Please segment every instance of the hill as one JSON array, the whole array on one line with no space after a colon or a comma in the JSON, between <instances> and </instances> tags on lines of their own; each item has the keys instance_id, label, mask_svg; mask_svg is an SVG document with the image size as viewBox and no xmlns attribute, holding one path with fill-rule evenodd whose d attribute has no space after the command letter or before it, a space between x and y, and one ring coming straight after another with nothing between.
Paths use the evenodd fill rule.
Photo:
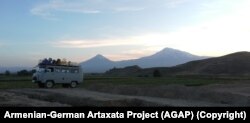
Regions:
<instances>
[{"instance_id":1,"label":"hill","mask_svg":"<svg viewBox=\"0 0 250 123\"><path fill-rule=\"evenodd\" d=\"M248 52L236 52L238 53L234 53L220 57L207 59L203 60L194 61L174 67L171 69L175 69L177 73L197 74L227 74L238 75L249 74L250 72L250 53Z\"/></svg>"}]
</instances>

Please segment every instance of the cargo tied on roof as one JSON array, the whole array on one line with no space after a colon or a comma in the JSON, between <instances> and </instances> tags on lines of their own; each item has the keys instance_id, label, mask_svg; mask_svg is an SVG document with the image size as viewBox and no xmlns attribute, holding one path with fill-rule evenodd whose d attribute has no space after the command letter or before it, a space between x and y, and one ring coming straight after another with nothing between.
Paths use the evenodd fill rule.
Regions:
<instances>
[{"instance_id":1,"label":"cargo tied on roof","mask_svg":"<svg viewBox=\"0 0 250 123\"><path fill-rule=\"evenodd\" d=\"M50 65L65 66L78 66L78 63L74 62L68 61L65 59L61 59L63 60L59 59L46 58L42 60L39 60L38 66L39 64L39 66L42 65Z\"/></svg>"},{"instance_id":2,"label":"cargo tied on roof","mask_svg":"<svg viewBox=\"0 0 250 123\"><path fill-rule=\"evenodd\" d=\"M39 87L44 88L42 87L51 88L56 84L62 84L64 88L65 87L69 87L74 88L79 84L83 82L83 72L82 68L78 64L74 62L68 61L65 59L57 59L57 60L50 58L46 58L44 59L39 61L38 65L36 67L36 71L33 75L32 80L33 83L37 83Z\"/></svg>"}]
</instances>

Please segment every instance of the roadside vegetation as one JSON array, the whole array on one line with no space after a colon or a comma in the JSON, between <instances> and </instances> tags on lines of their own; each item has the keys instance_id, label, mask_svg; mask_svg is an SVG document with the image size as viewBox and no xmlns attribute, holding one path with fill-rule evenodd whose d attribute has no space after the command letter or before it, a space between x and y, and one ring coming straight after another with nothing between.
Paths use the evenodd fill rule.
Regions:
<instances>
[{"instance_id":1,"label":"roadside vegetation","mask_svg":"<svg viewBox=\"0 0 250 123\"><path fill-rule=\"evenodd\" d=\"M199 86L218 83L227 83L240 82L249 81L250 77L230 76L179 76L159 77L115 77L99 76L101 75L96 76L91 75L91 76L87 75L84 79L84 82L77 87L81 88L85 88L89 86L98 85L103 85L107 84L112 85L138 85L136 86L145 85L163 85L176 84L188 86ZM31 75L9 75L1 74L0 77L0 89L4 89L25 88L38 88L36 84L32 83L31 80L32 79ZM57 85L54 87L58 88L61 88L61 85Z\"/></svg>"}]
</instances>

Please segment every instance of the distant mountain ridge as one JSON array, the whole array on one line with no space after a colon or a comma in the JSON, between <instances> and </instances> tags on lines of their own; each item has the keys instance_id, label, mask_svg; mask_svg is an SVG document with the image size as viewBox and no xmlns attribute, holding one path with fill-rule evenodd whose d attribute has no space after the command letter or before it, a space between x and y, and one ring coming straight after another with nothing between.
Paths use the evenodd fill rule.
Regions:
<instances>
[{"instance_id":1,"label":"distant mountain ridge","mask_svg":"<svg viewBox=\"0 0 250 123\"><path fill-rule=\"evenodd\" d=\"M160 72L163 76L176 75L241 75L239 76L245 75L249 76L250 74L250 52L237 52L235 53L229 54L224 56L205 59L201 60L191 61L186 63L171 67L159 67L143 69L139 68L135 66L134 67L133 71L131 71L131 67L129 72L127 72L128 70L127 68L117 69L111 69L110 71L106 72L106 75L119 76L152 76L153 72L156 70L160 71Z\"/></svg>"},{"instance_id":2,"label":"distant mountain ridge","mask_svg":"<svg viewBox=\"0 0 250 123\"><path fill-rule=\"evenodd\" d=\"M167 67L174 66L176 65L185 63L190 61L204 59L209 57L206 57L193 55L187 52L182 51L170 48L166 48L150 56L143 57L138 59L129 60L117 61L112 61L108 59L101 55L100 54L86 61L81 63L81 65L84 69L85 72L90 73L103 73L115 67L117 68L121 68L123 67L136 65L142 68L161 67Z\"/></svg>"},{"instance_id":3,"label":"distant mountain ridge","mask_svg":"<svg viewBox=\"0 0 250 123\"><path fill-rule=\"evenodd\" d=\"M4 73L4 72L8 71L12 73L16 73L17 71L24 70L32 70L32 67L1 67L0 65L0 73Z\"/></svg>"}]
</instances>

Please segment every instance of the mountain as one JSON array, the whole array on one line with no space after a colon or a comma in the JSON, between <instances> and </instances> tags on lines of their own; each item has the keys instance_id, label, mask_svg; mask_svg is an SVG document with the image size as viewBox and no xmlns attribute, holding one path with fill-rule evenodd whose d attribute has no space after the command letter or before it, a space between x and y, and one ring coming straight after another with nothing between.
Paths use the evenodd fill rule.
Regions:
<instances>
[{"instance_id":1,"label":"mountain","mask_svg":"<svg viewBox=\"0 0 250 123\"><path fill-rule=\"evenodd\" d=\"M91 73L102 73L114 67L115 67L115 62L112 61L99 54L100 55L97 55L94 57L86 61L81 63L82 68L83 66L84 72Z\"/></svg>"},{"instance_id":2,"label":"mountain","mask_svg":"<svg viewBox=\"0 0 250 123\"><path fill-rule=\"evenodd\" d=\"M208 57L203 57L190 54L190 53L174 49L170 48L166 48L162 50L161 51L154 54L150 56L144 57L138 59L132 60L122 61L118 62L118 66L120 67L124 67L128 66L137 65L143 68L160 67L167 67L174 66L176 65L185 63L190 61L204 59Z\"/></svg>"},{"instance_id":3,"label":"mountain","mask_svg":"<svg viewBox=\"0 0 250 123\"><path fill-rule=\"evenodd\" d=\"M120 69L112 69L106 72L106 75L119 76L152 76L154 71L157 70L164 76L173 75L250 75L250 52L236 52L238 53L234 53L219 57L211 58L200 60L193 61L183 64L178 65L173 67L161 67L142 69L138 69L137 71L133 71L132 75L131 72L127 72L127 74L125 74L127 70L126 68Z\"/></svg>"},{"instance_id":4,"label":"mountain","mask_svg":"<svg viewBox=\"0 0 250 123\"><path fill-rule=\"evenodd\" d=\"M118 68L122 68L128 66L132 66L136 65L142 68L161 67L168 67L173 66L191 61L196 60L207 58L207 57L196 56L186 52L170 48L166 48L150 56L143 57L138 59L130 60L119 61L115 62L108 59L101 55L98 55L92 58L91 59L81 63L82 67L83 67L85 72L88 73L94 73L92 72L98 73L102 73L111 69L115 67Z\"/></svg>"}]
</instances>

